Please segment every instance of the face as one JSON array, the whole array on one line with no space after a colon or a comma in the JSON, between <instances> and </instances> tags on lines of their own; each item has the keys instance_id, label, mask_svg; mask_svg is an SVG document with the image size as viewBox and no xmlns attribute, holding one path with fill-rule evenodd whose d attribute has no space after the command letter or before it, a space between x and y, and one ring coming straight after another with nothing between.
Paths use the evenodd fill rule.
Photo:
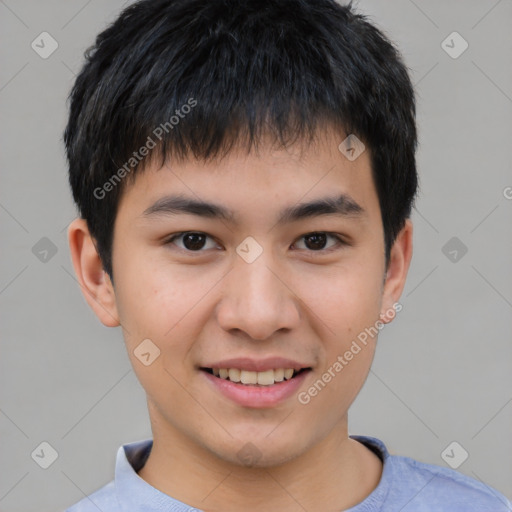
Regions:
<instances>
[{"instance_id":1,"label":"face","mask_svg":"<svg viewBox=\"0 0 512 512\"><path fill-rule=\"evenodd\" d=\"M360 334L378 324L382 314L389 316L401 292L410 254L399 244L394 248L386 282L383 230L378 198L372 179L368 150L351 162L337 148L344 137L331 133L301 153L297 149L261 150L260 154L236 152L213 164L194 161L148 168L125 189L114 225L112 315L119 319L134 370L146 392L154 436L179 437L223 460L236 463L249 459L261 465L278 464L306 452L337 429L346 429L347 410L364 383L372 361L377 337ZM177 196L189 201L210 203L217 208L183 207L187 201L172 201ZM300 208L307 203L318 204L328 200L331 208Z\"/></svg>"}]
</instances>

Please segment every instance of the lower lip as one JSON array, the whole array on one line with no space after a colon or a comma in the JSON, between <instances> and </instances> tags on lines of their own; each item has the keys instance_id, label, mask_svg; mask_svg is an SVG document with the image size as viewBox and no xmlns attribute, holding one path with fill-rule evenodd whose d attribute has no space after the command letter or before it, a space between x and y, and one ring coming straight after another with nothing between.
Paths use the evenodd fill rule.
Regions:
<instances>
[{"instance_id":1,"label":"lower lip","mask_svg":"<svg viewBox=\"0 0 512 512\"><path fill-rule=\"evenodd\" d=\"M266 408L276 406L294 394L304 381L311 370L305 370L292 379L267 386L260 386L246 385L219 378L203 370L199 370L212 385L225 396L238 404L242 406L256 408Z\"/></svg>"}]
</instances>

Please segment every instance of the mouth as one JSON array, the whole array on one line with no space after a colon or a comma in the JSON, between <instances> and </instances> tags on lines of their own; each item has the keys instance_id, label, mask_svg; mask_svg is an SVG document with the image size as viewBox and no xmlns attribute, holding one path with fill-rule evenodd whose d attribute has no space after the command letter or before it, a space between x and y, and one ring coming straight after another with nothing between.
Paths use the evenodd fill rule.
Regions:
<instances>
[{"instance_id":1,"label":"mouth","mask_svg":"<svg viewBox=\"0 0 512 512\"><path fill-rule=\"evenodd\" d=\"M298 392L306 383L309 375L313 374L313 366L290 359L277 356L270 356L264 359L259 359L247 357L235 357L229 359L205 362L197 368L205 383L216 395L245 408L272 408L283 404Z\"/></svg>"},{"instance_id":2,"label":"mouth","mask_svg":"<svg viewBox=\"0 0 512 512\"><path fill-rule=\"evenodd\" d=\"M251 387L266 387L293 380L303 373L313 370L310 366L298 369L290 368L282 368L270 369L263 371L251 371L238 368L212 368L202 367L199 369L219 379L224 380L241 385Z\"/></svg>"}]
</instances>

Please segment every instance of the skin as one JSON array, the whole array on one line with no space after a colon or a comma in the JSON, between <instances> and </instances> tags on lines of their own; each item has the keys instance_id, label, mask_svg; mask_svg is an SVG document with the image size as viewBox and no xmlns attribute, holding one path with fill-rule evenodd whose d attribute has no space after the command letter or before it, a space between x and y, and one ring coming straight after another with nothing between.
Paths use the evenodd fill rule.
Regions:
<instances>
[{"instance_id":1,"label":"skin","mask_svg":"<svg viewBox=\"0 0 512 512\"><path fill-rule=\"evenodd\" d=\"M305 510L344 510L364 500L377 486L383 470L381 460L361 443L348 438L348 409L364 384L374 357L376 336L305 406L294 395L275 407L262 408L241 407L216 391L198 368L205 363L242 355L258 359L276 355L307 363L313 367L298 392L307 390L349 347L358 334L381 319L384 324L402 292L412 255L412 224L409 218L392 246L389 266L385 268L383 227L378 198L371 174L369 150L351 162L337 149L344 136L327 130L316 145L305 148L271 149L269 144L257 154L234 150L222 161L206 163L191 160L162 167L150 164L123 193L114 226L113 269L114 286L105 273L84 219L73 220L68 233L73 264L86 300L104 326L121 326L133 368L146 393L154 440L153 449L139 476L161 491L199 509L216 511ZM342 192L349 195L365 210L362 216L320 216L281 226L276 225L277 214L285 207ZM187 214L146 217L142 213L163 195L177 193L227 206L239 216L239 224ZM135 348L147 337L160 348L160 356L147 367L134 356ZM236 247L248 236L252 236L264 250L256 260L249 264L236 253ZM171 235L185 231L207 233L201 252L187 250L183 237L166 244ZM315 231L341 234L348 245L338 245L337 240L327 236L323 248L304 236ZM257 448L258 460L243 463L236 454L249 442Z\"/></svg>"}]
</instances>

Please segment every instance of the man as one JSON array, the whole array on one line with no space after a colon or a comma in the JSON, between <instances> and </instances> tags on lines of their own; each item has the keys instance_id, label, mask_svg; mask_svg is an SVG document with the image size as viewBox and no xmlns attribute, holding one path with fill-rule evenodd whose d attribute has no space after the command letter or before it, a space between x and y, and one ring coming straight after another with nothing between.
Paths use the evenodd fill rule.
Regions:
<instances>
[{"instance_id":1,"label":"man","mask_svg":"<svg viewBox=\"0 0 512 512\"><path fill-rule=\"evenodd\" d=\"M507 499L476 481L451 470L388 454L384 442L367 436L348 436L348 410L365 382L373 359L378 331L401 310L400 299L412 255L411 210L417 190L414 92L404 64L389 39L352 8L330 0L145 0L129 6L97 39L74 86L65 138L73 196L81 213L67 230L74 267L86 300L105 326L121 326L133 368L146 393L154 439L123 445L118 452L115 479L68 510L72 511L170 510L253 511L456 511L509 510Z\"/></svg>"}]
</instances>

